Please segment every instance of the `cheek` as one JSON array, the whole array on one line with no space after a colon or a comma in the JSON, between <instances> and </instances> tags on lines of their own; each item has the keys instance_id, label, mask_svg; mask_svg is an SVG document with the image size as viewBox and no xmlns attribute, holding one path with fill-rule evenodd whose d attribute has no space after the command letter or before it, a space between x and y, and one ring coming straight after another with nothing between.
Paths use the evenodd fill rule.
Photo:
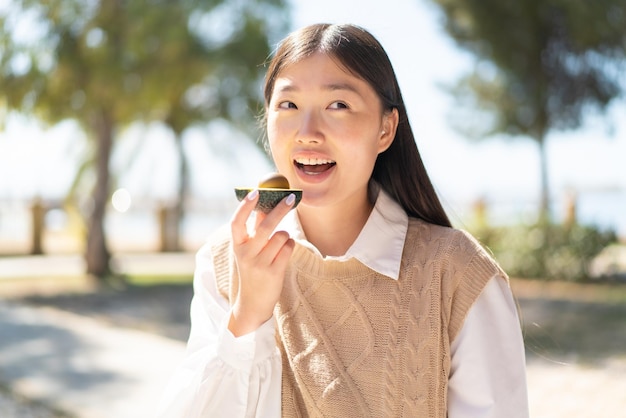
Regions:
<instances>
[{"instance_id":1,"label":"cheek","mask_svg":"<svg viewBox=\"0 0 626 418\"><path fill-rule=\"evenodd\" d=\"M358 158L363 161L375 161L379 153L379 147L377 138L371 136L371 131L366 133L361 133L361 136L356 136L354 140L348 143L346 149L349 155L353 155L355 159Z\"/></svg>"},{"instance_id":2,"label":"cheek","mask_svg":"<svg viewBox=\"0 0 626 418\"><path fill-rule=\"evenodd\" d=\"M292 120L286 120L285 118L278 116L273 116L270 114L267 120L266 132L271 151L275 154L288 151L284 148L288 148L294 131L294 124Z\"/></svg>"},{"instance_id":3,"label":"cheek","mask_svg":"<svg viewBox=\"0 0 626 418\"><path fill-rule=\"evenodd\" d=\"M278 131L269 129L267 131L268 144L273 155L279 154L284 147L282 137Z\"/></svg>"},{"instance_id":4,"label":"cheek","mask_svg":"<svg viewBox=\"0 0 626 418\"><path fill-rule=\"evenodd\" d=\"M357 165L360 171L360 175L367 178L371 177L372 172L378 156L378 148L374 142L367 141L359 144L355 144L355 147L349 151L351 161L359 163Z\"/></svg>"},{"instance_id":5,"label":"cheek","mask_svg":"<svg viewBox=\"0 0 626 418\"><path fill-rule=\"evenodd\" d=\"M277 169L281 172L285 169L289 162L289 156L288 158L289 151L281 136L279 132L273 129L268 126L267 134L268 140L271 156Z\"/></svg>"},{"instance_id":6,"label":"cheek","mask_svg":"<svg viewBox=\"0 0 626 418\"><path fill-rule=\"evenodd\" d=\"M282 119L277 116L273 113L270 113L267 120L266 131L267 129L267 135L270 142L277 142L281 140L285 136L288 127Z\"/></svg>"}]
</instances>

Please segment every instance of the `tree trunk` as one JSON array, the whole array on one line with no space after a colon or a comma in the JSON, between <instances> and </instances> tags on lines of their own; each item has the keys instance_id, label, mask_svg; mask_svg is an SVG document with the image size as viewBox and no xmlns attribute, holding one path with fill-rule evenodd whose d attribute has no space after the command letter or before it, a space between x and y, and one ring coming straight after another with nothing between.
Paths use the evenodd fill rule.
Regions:
<instances>
[{"instance_id":1,"label":"tree trunk","mask_svg":"<svg viewBox=\"0 0 626 418\"><path fill-rule=\"evenodd\" d=\"M175 135L179 161L179 177L178 196L175 208L175 218L177 234L177 250L181 250L181 243L180 236L182 235L180 232L185 214L185 204L189 191L189 172L188 163L184 151L182 133L183 132L175 131Z\"/></svg>"},{"instance_id":2,"label":"tree trunk","mask_svg":"<svg viewBox=\"0 0 626 418\"><path fill-rule=\"evenodd\" d=\"M32 241L30 255L43 255L43 235L45 227L45 219L46 209L43 202L40 198L36 198L31 207L31 215Z\"/></svg>"},{"instance_id":3,"label":"tree trunk","mask_svg":"<svg viewBox=\"0 0 626 418\"><path fill-rule=\"evenodd\" d=\"M548 168L548 159L546 145L545 135L542 135L538 140L540 163L540 174L541 188L540 195L539 218L540 222L549 221L550 219L550 198Z\"/></svg>"},{"instance_id":4,"label":"tree trunk","mask_svg":"<svg viewBox=\"0 0 626 418\"><path fill-rule=\"evenodd\" d=\"M178 200L176 203L176 217L177 215L176 223L178 231L178 249L181 250L181 244L180 240L182 224L185 218L186 210L185 204L189 195L189 165L186 157L185 156L185 148L184 148L182 132L176 132L176 141L178 145L178 158L180 162L180 168L178 190Z\"/></svg>"},{"instance_id":5,"label":"tree trunk","mask_svg":"<svg viewBox=\"0 0 626 418\"><path fill-rule=\"evenodd\" d=\"M185 203L189 187L189 171L186 157L185 159L182 137L182 132L172 128L174 134L176 150L179 161L179 170L177 196L176 201L173 207L161 208L160 218L162 231L161 236L161 251L180 251L182 247L180 238L181 234L181 228L185 213Z\"/></svg>"},{"instance_id":6,"label":"tree trunk","mask_svg":"<svg viewBox=\"0 0 626 418\"><path fill-rule=\"evenodd\" d=\"M111 272L109 263L111 257L107 245L104 226L107 202L109 197L109 163L113 139L113 120L107 112L102 112L94 123L94 130L97 140L96 183L93 190L91 211L89 215L87 233L87 241L85 257L87 273L100 279L105 279Z\"/></svg>"}]
</instances>

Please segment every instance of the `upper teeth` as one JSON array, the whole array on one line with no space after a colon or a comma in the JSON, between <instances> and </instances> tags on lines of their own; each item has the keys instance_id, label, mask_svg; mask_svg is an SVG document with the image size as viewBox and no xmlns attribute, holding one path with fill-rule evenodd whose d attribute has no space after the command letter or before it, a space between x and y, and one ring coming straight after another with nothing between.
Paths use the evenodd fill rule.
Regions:
<instances>
[{"instance_id":1,"label":"upper teeth","mask_svg":"<svg viewBox=\"0 0 626 418\"><path fill-rule=\"evenodd\" d=\"M296 158L295 161L300 164L305 165L317 165L330 164L334 162L335 161L325 159L313 158Z\"/></svg>"}]
</instances>

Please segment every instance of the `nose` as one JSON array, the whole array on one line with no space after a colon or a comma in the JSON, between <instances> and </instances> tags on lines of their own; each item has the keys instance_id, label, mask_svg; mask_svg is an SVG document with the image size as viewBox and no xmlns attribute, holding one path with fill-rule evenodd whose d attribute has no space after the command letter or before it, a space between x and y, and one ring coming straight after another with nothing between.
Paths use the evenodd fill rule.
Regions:
<instances>
[{"instance_id":1,"label":"nose","mask_svg":"<svg viewBox=\"0 0 626 418\"><path fill-rule=\"evenodd\" d=\"M312 111L309 111L304 114L302 118L296 139L300 143L319 143L323 141L324 137L320 115Z\"/></svg>"}]
</instances>

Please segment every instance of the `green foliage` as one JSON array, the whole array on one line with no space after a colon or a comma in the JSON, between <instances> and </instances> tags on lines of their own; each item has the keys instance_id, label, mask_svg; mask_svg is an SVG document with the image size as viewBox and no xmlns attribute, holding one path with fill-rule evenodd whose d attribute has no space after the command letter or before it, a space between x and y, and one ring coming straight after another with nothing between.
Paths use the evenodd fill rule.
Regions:
<instances>
[{"instance_id":1,"label":"green foliage","mask_svg":"<svg viewBox=\"0 0 626 418\"><path fill-rule=\"evenodd\" d=\"M568 225L560 224L536 223L531 225L523 224L508 226L494 227L484 226L476 229L473 233L494 255L504 270L512 277L537 278L552 280L558 280L579 281L587 279L591 262L604 248L613 243L617 242L616 234L612 231L603 231L596 227L577 224Z\"/></svg>"},{"instance_id":2,"label":"green foliage","mask_svg":"<svg viewBox=\"0 0 626 418\"><path fill-rule=\"evenodd\" d=\"M477 64L474 72L461 79L454 91L461 102L487 112L490 117L479 119L482 126L469 125L474 135L487 136L496 133L529 136L540 141L548 129L572 129L581 126L585 112L591 107L603 108L614 98L622 93L620 62L626 55L626 3L620 0L577 1L565 0L528 0L524 1L474 0L434 0L444 11L447 32L457 41L458 45L475 55ZM458 119L459 127L472 121Z\"/></svg>"},{"instance_id":3,"label":"green foliage","mask_svg":"<svg viewBox=\"0 0 626 418\"><path fill-rule=\"evenodd\" d=\"M95 143L94 154L87 157L93 172L91 210L88 215L86 261L88 273L105 278L110 272L104 226L105 208L110 196L109 159L117 132L126 125L138 120L159 121L169 126L178 135L193 122L206 122L218 118L226 119L241 127L256 126L255 113L261 98L260 80L263 69L261 65L271 50L271 37L276 37L286 25L288 14L285 0L232 1L222 0L14 0L0 7L0 106L31 115L51 124L67 119L76 120Z\"/></svg>"},{"instance_id":4,"label":"green foliage","mask_svg":"<svg viewBox=\"0 0 626 418\"><path fill-rule=\"evenodd\" d=\"M91 121L105 109L117 124L126 124L139 119L163 121L178 133L193 123L223 118L245 128L256 123L254 113L261 98L260 80L263 73L262 64L272 49L272 40L285 30L288 16L285 0L269 0L252 2L195 0L167 1L146 0L116 1L48 0L13 0L5 10L0 10L0 88L8 108L34 114L51 123L69 118L78 120L89 133L93 128ZM21 35L26 31L32 32L27 36Z\"/></svg>"},{"instance_id":5,"label":"green foliage","mask_svg":"<svg viewBox=\"0 0 626 418\"><path fill-rule=\"evenodd\" d=\"M500 135L528 137L537 142L541 155L541 214L546 217L549 212L548 170L545 149L545 138L549 131L579 128L591 109L602 112L611 101L623 94L626 51L626 1L620 0L431 0L442 9L446 30L459 46L474 55L476 64L473 72L462 76L450 90L458 102L452 112L452 126L464 135L477 139Z\"/></svg>"}]
</instances>

